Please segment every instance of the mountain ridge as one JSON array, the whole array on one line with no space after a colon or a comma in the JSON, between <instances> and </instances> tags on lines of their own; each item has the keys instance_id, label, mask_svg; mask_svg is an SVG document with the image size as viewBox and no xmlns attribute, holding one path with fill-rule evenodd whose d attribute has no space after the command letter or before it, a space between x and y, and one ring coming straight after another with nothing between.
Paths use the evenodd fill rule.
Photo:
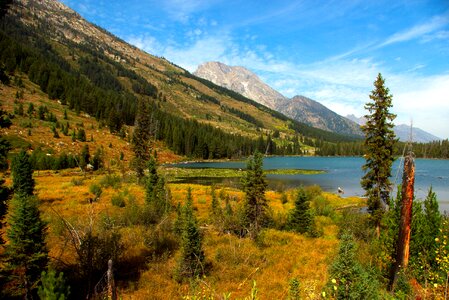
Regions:
<instances>
[{"instance_id":1,"label":"mountain ridge","mask_svg":"<svg viewBox=\"0 0 449 300\"><path fill-rule=\"evenodd\" d=\"M198 76L230 89L280 112L296 120L321 129L348 135L361 136L362 132L357 124L337 114L318 102L309 98L299 95L290 99L284 96L264 82L254 73L247 69L241 66L229 66L220 62L206 62L198 66L194 74Z\"/></svg>"},{"instance_id":2,"label":"mountain ridge","mask_svg":"<svg viewBox=\"0 0 449 300\"><path fill-rule=\"evenodd\" d=\"M443 140L442 139L434 135L419 128L413 126L412 131L412 138L413 142L424 143ZM410 139L410 134L411 126L406 124L398 124L400 125L395 125L393 129L398 139L403 142L408 142ZM353 114L345 116L349 119L361 125L365 125L366 119L363 117L365 116L357 117Z\"/></svg>"}]
</instances>

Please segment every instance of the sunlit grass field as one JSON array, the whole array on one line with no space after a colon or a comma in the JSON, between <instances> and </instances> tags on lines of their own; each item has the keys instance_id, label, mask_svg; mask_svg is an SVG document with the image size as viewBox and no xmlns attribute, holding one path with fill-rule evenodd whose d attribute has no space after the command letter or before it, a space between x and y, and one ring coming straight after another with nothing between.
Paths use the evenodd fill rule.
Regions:
<instances>
[{"instance_id":1,"label":"sunlit grass field","mask_svg":"<svg viewBox=\"0 0 449 300\"><path fill-rule=\"evenodd\" d=\"M229 234L221 234L209 223L209 214L211 202L211 186L172 183L167 185L171 192L171 201L174 206L185 201L188 189L191 188L195 212L203 234L203 245L209 270L204 278L200 278L191 284L185 283L179 284L173 279L178 252L171 253L162 257L154 257L148 250L145 239L151 229L144 226L125 226L118 223L113 225L117 231L121 233L124 250L121 260L141 264L137 269L138 274L125 274L124 277L133 277L132 281L119 282L119 293L123 299L166 299L180 298L186 295L207 295L218 299L225 293L231 293L231 299L242 299L250 293L255 280L261 299L282 299L287 296L290 279L297 278L300 282L302 296L309 299L318 298L322 288L327 281L327 268L336 253L338 242L337 236L338 228L333 218L321 216L315 219L324 232L323 237L312 238L297 234L273 229L265 230L256 242ZM36 192L42 204L43 217L48 223L48 244L51 259L68 263L73 262L74 256L73 249L64 237L61 217L77 228L86 228L91 225L98 230L104 226L108 219L112 220L125 212L130 203L122 208L110 204L112 197L124 191L139 205L143 205L145 194L142 186L135 183L135 178L114 174L120 181L114 186L104 187L98 201L90 203L89 199L94 197L89 188L95 184L101 185L109 175L102 173L81 174L78 169L60 172L46 171L35 172ZM271 191L265 193L275 217L286 216L293 207L295 190L285 191L288 203L281 203L282 193ZM363 205L363 200L358 198L344 198L328 193L321 194L333 208ZM216 188L216 194L228 197L232 206L235 210L244 198L244 193L236 188Z\"/></svg>"}]
</instances>

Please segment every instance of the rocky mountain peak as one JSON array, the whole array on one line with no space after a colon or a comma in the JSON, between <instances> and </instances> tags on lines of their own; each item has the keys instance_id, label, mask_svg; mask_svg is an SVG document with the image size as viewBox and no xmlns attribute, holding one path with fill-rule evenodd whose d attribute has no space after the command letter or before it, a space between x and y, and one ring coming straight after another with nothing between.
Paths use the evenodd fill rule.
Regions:
<instances>
[{"instance_id":1,"label":"rocky mountain peak","mask_svg":"<svg viewBox=\"0 0 449 300\"><path fill-rule=\"evenodd\" d=\"M318 102L303 96L296 96L291 99L288 99L265 83L255 74L246 68L239 66L228 66L220 62L207 62L200 65L194 74L198 76L211 81L216 84L227 88L243 95L253 100L278 111L298 121L303 122L314 127L334 132L352 135L362 135L361 131L358 125L351 121L337 114Z\"/></svg>"},{"instance_id":2,"label":"rocky mountain peak","mask_svg":"<svg viewBox=\"0 0 449 300\"><path fill-rule=\"evenodd\" d=\"M246 68L239 66L231 66L218 62L207 62L200 65L194 73L195 75L208 80L218 85L222 86L239 93L270 108L275 109L279 102L285 101L286 99L283 95L276 91L266 84L255 74Z\"/></svg>"}]
</instances>

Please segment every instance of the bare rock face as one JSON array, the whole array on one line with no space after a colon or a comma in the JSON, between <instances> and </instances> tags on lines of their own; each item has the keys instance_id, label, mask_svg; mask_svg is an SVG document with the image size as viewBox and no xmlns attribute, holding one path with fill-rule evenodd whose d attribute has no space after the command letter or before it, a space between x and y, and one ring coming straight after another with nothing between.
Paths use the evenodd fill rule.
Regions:
<instances>
[{"instance_id":1,"label":"bare rock face","mask_svg":"<svg viewBox=\"0 0 449 300\"><path fill-rule=\"evenodd\" d=\"M362 135L359 125L352 121L337 114L316 101L302 96L296 96L290 99L284 96L266 84L255 74L243 67L237 66L228 66L219 62L207 62L200 65L194 73L197 76L208 80L216 84L234 91L268 107L278 111L296 120L321 129L344 134L355 135Z\"/></svg>"},{"instance_id":2,"label":"bare rock face","mask_svg":"<svg viewBox=\"0 0 449 300\"><path fill-rule=\"evenodd\" d=\"M237 66L231 67L219 62L206 62L198 67L194 74L199 77L206 79L220 86L227 88L264 105L275 110L277 103L287 100L283 95L276 91L266 84L255 74L243 67Z\"/></svg>"}]
</instances>

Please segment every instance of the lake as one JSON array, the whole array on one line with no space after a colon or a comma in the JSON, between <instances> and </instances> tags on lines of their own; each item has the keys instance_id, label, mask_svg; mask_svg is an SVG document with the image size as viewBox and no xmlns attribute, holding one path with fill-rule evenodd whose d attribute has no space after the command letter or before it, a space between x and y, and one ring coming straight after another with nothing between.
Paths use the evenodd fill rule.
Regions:
<instances>
[{"instance_id":1,"label":"lake","mask_svg":"<svg viewBox=\"0 0 449 300\"><path fill-rule=\"evenodd\" d=\"M345 191L344 196L362 196L364 192L360 185L360 180L363 175L361 167L365 161L362 157L268 157L264 159L264 169L268 170L273 169L297 169L322 170L327 173L312 175L267 175L268 184L270 189L280 190L288 188L293 188L301 186L318 185L325 191L336 192L339 186ZM436 194L440 204L440 210L445 211L449 211L449 160L425 159L416 159L415 182L415 193L417 199L424 199L426 196L431 185ZM186 168L228 168L245 169L246 165L246 161L228 161L226 162L201 162L178 164L175 166ZM391 181L397 185L402 182L402 163L399 158L393 165L392 176ZM239 180L234 180L227 178L220 181L226 180L225 184L237 184ZM201 181L205 179L198 178L197 181L190 179L189 182L208 183L212 183ZM396 193L397 189L396 187L392 193Z\"/></svg>"}]
</instances>

